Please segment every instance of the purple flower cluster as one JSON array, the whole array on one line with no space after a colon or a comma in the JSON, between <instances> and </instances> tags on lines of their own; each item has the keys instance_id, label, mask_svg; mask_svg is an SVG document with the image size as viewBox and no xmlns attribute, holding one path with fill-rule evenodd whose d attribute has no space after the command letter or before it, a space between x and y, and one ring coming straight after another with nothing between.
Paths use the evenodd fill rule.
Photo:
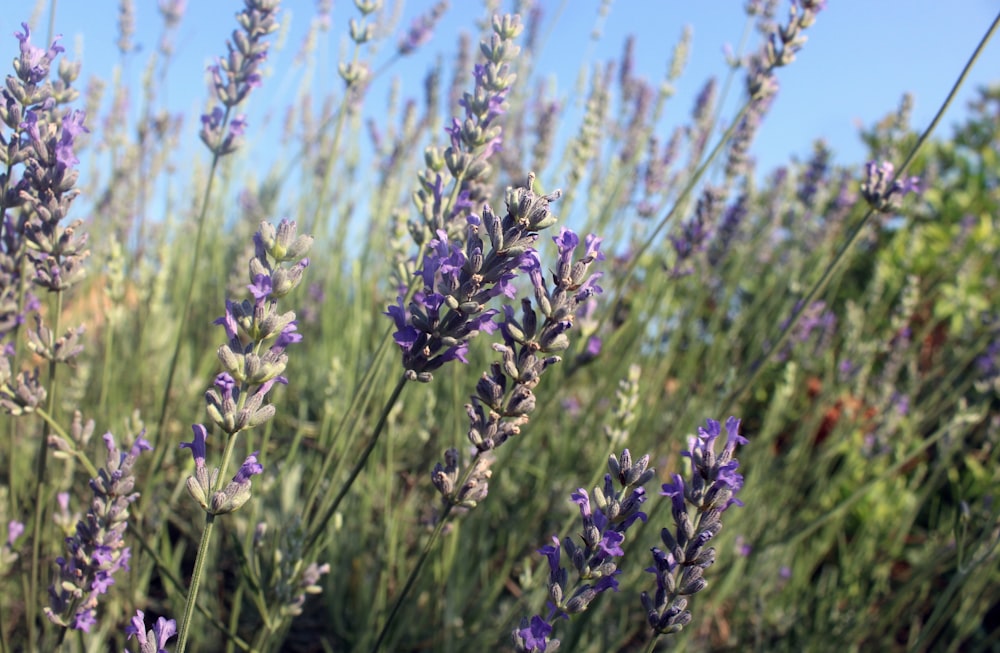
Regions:
<instances>
[{"instance_id":1,"label":"purple flower cluster","mask_svg":"<svg viewBox=\"0 0 1000 653\"><path fill-rule=\"evenodd\" d=\"M402 56L406 56L412 54L422 45L428 42L431 38L436 24L448 8L448 0L440 0L426 13L415 19L404 37L400 39L397 49L397 53Z\"/></svg>"},{"instance_id":2,"label":"purple flower cluster","mask_svg":"<svg viewBox=\"0 0 1000 653\"><path fill-rule=\"evenodd\" d=\"M279 25L275 18L280 0L244 0L245 7L236 17L241 29L232 31L232 41L227 41L228 56L219 59L217 64L209 67L215 96L225 109L217 105L201 117L202 127L199 136L208 148L218 156L229 154L239 148L246 126L246 118L241 113L230 119L230 111L244 100L252 89L261 85L259 66L266 58L269 45L264 38L278 29Z\"/></svg>"},{"instance_id":3,"label":"purple flower cluster","mask_svg":"<svg viewBox=\"0 0 1000 653\"><path fill-rule=\"evenodd\" d=\"M511 634L518 651L554 651L560 642L549 638L553 629L552 623L555 618L583 612L599 594L609 589L618 591L618 559L625 553L622 547L626 531L638 520L646 521L647 515L638 508L646 501L644 484L654 477L654 470L648 468L648 455L633 462L629 449L624 449L619 460L613 453L608 460L609 473L605 475L604 488L595 488L593 505L589 494L582 488L571 494L572 500L579 508L583 524L580 546L569 536L560 541L553 535L553 544L542 547L539 552L547 558L549 567L548 590L550 602L548 616L536 615L522 621L519 628ZM564 551L575 573L575 583L570 584L568 568L562 566L561 557Z\"/></svg>"},{"instance_id":4,"label":"purple flower cluster","mask_svg":"<svg viewBox=\"0 0 1000 653\"><path fill-rule=\"evenodd\" d=\"M20 56L14 60L15 75L7 75L5 87L0 92L0 121L11 133L0 132L0 160L6 164L0 174L0 188L4 189L0 203L0 352L5 356L13 355L16 332L29 313L38 311L38 300L25 286L30 283L50 291L62 292L84 276L82 263L90 254L85 248L87 235L79 229L80 221L67 225L61 224L78 192L74 187L79 175L74 167L78 162L74 150L78 138L86 131L81 111L58 112L60 106L76 98L76 91L70 87L79 72L79 66L60 60L57 81L48 81L56 56L63 51L56 38L47 50L32 45L28 25L22 24L24 32L14 33L20 44ZM21 388L22 409L37 405L41 389L27 379L21 379L27 386ZM20 179L12 176L20 169Z\"/></svg>"},{"instance_id":5,"label":"purple flower cluster","mask_svg":"<svg viewBox=\"0 0 1000 653\"><path fill-rule=\"evenodd\" d=\"M697 437L690 439L688 451L682 453L691 460L691 479L687 482L678 474L673 474L673 483L663 484L661 494L671 498L674 529L663 528L660 535L665 549L652 548L653 566L646 570L655 574L657 587L653 596L643 591L640 599L647 613L647 621L657 634L668 634L678 632L691 621L692 615L687 609L688 597L704 589L707 585L703 573L716 559L716 549L706 546L722 529L721 515L732 505L743 505L735 496L743 486L743 476L737 471L739 464L734 455L736 445L744 445L749 441L739 433L740 421L733 416L726 421L727 440L721 452L715 454L715 441L722 435L719 422L708 419L705 428L699 428Z\"/></svg>"},{"instance_id":6,"label":"purple flower cluster","mask_svg":"<svg viewBox=\"0 0 1000 653\"><path fill-rule=\"evenodd\" d=\"M445 452L444 463L436 463L431 480L441 495L445 509L473 507L487 495L492 459L489 453L517 434L529 421L536 404L533 392L547 368L561 360L556 353L566 350L571 344L567 333L573 326L579 309L603 289L596 283L601 273L589 273L590 266L605 257L599 250L601 239L591 235L585 237L583 257L573 260L580 241L576 234L565 228L554 239L559 252L559 258L552 276L553 286L551 290L546 285L537 256L533 251L523 259L522 266L531 277L538 314L530 299L522 299L520 321L511 306L504 305L504 321L499 325L504 342L494 344L493 349L501 354L501 360L492 364L489 372L483 374L466 409L470 423L467 436L477 452L463 474L459 452L452 448Z\"/></svg>"},{"instance_id":7,"label":"purple flower cluster","mask_svg":"<svg viewBox=\"0 0 1000 653\"><path fill-rule=\"evenodd\" d=\"M724 200L724 196L721 190L713 187L706 187L698 201L694 216L681 225L680 234L670 238L676 254L676 259L672 272L673 276L682 276L691 274L694 270L690 262L694 255L706 249L710 238L716 227Z\"/></svg>"},{"instance_id":8,"label":"purple flower cluster","mask_svg":"<svg viewBox=\"0 0 1000 653\"><path fill-rule=\"evenodd\" d=\"M500 295L513 299L515 291L512 281L520 270L537 264L532 246L538 238L537 232L554 224L556 219L549 210L549 203L559 197L558 193L536 196L530 189L534 177L529 176L527 188L507 189L507 214L501 219L486 204L481 217L468 217L468 234L464 247L451 243L443 230L429 243L419 275L424 287L415 294L407 309L403 307L402 297L384 313L393 319L397 329L393 336L403 355L403 364L409 379L430 382L432 372L445 363L456 359L464 362L469 340L482 331L493 333L497 325L491 320L498 312L485 306L491 299ZM491 243L488 252L480 235L484 228Z\"/></svg>"},{"instance_id":9,"label":"purple flower cluster","mask_svg":"<svg viewBox=\"0 0 1000 653\"><path fill-rule=\"evenodd\" d=\"M735 448L748 442L739 432L739 420L732 416L726 421L727 440L721 452L715 453L715 441L722 435L719 422L709 419L705 428L700 428L683 455L691 460L691 479L687 482L678 474L673 474L673 483L663 484L661 494L671 499L674 529L662 529L661 536L665 549L652 548L654 565L646 570L656 575L657 590L653 596L643 591L641 598L650 625L656 635L678 632L691 621L691 614L687 609L688 597L705 588L704 571L715 562L716 550L706 545L722 530L721 515L732 505L743 505L735 496L743 486L743 476L737 472L740 463L734 458ZM609 589L618 591L618 561L625 553L623 546L627 529L639 519L646 521L646 515L638 509L647 500L643 486L654 476L646 456L633 463L630 453L626 448L619 459L612 455L603 488L595 488L593 501L583 488L572 494L572 499L579 507L583 522L582 547L569 537L540 548L549 565L548 591L550 600L548 614L524 618L512 635L516 650L550 652L559 648L560 640L551 638L554 619L584 611L599 594ZM570 586L570 571L561 564L563 551L576 573L576 581Z\"/></svg>"},{"instance_id":10,"label":"purple flower cluster","mask_svg":"<svg viewBox=\"0 0 1000 653\"><path fill-rule=\"evenodd\" d=\"M880 164L874 161L866 163L865 172L865 177L860 189L863 197L874 210L881 212L891 212L899 208L902 197L911 192L920 193L919 178L914 176L894 180L895 170L892 162L884 161Z\"/></svg>"},{"instance_id":11,"label":"purple flower cluster","mask_svg":"<svg viewBox=\"0 0 1000 653\"><path fill-rule=\"evenodd\" d=\"M790 4L788 21L783 25L775 25L766 14L762 14L764 18L759 24L768 39L761 51L752 57L748 66L747 85L748 95L754 100L761 100L777 92L777 82L774 76L774 69L793 63L797 52L807 40L803 31L814 24L818 12L825 8L826 0L801 0Z\"/></svg>"},{"instance_id":12,"label":"purple flower cluster","mask_svg":"<svg viewBox=\"0 0 1000 653\"><path fill-rule=\"evenodd\" d=\"M107 450L107 463L90 483L93 494L90 511L77 523L75 535L66 539L67 555L56 559L59 569L58 578L49 589L50 605L44 611L49 620L58 625L88 632L96 622L96 612L99 596L106 593L114 583L114 574L121 569L129 569L130 549L124 545L123 535L127 527L128 506L139 497L139 492L134 492L135 482L133 467L140 453L153 447L141 436L136 439L128 453L119 451L112 435L108 432L103 437Z\"/></svg>"},{"instance_id":13,"label":"purple flower cluster","mask_svg":"<svg viewBox=\"0 0 1000 653\"><path fill-rule=\"evenodd\" d=\"M7 531L6 540L0 550L0 577L4 576L8 568L10 568L19 557L15 544L22 534L24 533L25 527L23 523L16 520L9 520L7 527Z\"/></svg>"},{"instance_id":14,"label":"purple flower cluster","mask_svg":"<svg viewBox=\"0 0 1000 653\"><path fill-rule=\"evenodd\" d=\"M745 191L739 194L736 199L727 206L721 218L714 238L707 253L707 259L710 266L715 267L722 261L737 237L746 218L749 213L749 193Z\"/></svg>"},{"instance_id":15,"label":"purple flower cluster","mask_svg":"<svg viewBox=\"0 0 1000 653\"><path fill-rule=\"evenodd\" d=\"M831 150L824 140L820 139L814 145L814 153L808 162L796 193L797 197L804 207L810 208L819 191L828 181L832 154Z\"/></svg>"},{"instance_id":16,"label":"purple flower cluster","mask_svg":"<svg viewBox=\"0 0 1000 653\"><path fill-rule=\"evenodd\" d=\"M218 356L225 370L216 376L213 386L206 394L207 412L215 424L231 438L240 432L261 425L276 414L273 405L264 402L276 382L287 383L283 373L288 363L287 346L301 341L294 312L279 312L278 301L300 285L309 260L305 257L313 242L311 237L297 234L295 222L283 220L277 228L265 222L254 236L255 251L249 266L251 284L247 286L253 298L239 303L227 300L225 315L215 321L225 329L227 342L219 347ZM250 497L250 477L263 471L255 453L248 456L230 483L222 489L214 490L219 470L208 471L205 463L207 430L202 424L195 424L193 441L180 446L190 450L195 462L195 474L187 479L188 492L207 511L214 515L239 509Z\"/></svg>"},{"instance_id":17,"label":"purple flower cluster","mask_svg":"<svg viewBox=\"0 0 1000 653\"><path fill-rule=\"evenodd\" d=\"M464 110L464 117L454 117L446 129L451 145L445 149L429 148L425 157L427 167L418 174L420 188L414 193L414 202L423 219L427 233L438 235L443 230L449 238L463 237L467 215L484 212L489 196L487 181L491 173L490 159L502 146L502 128L498 121L507 111L506 97L517 76L510 72L510 62L516 59L520 49L512 42L523 30L518 16L494 16L492 24L493 32L490 42L482 41L479 48L486 61L474 66L473 73L475 84L473 91L464 93L458 103ZM450 191L444 190L452 183L456 186Z\"/></svg>"},{"instance_id":18,"label":"purple flower cluster","mask_svg":"<svg viewBox=\"0 0 1000 653\"><path fill-rule=\"evenodd\" d=\"M152 630L146 631L143 610L137 610L136 615L130 621L129 625L124 629L130 641L134 636L140 645L138 653L167 653L166 642L177 634L176 621L172 619L158 618Z\"/></svg>"},{"instance_id":19,"label":"purple flower cluster","mask_svg":"<svg viewBox=\"0 0 1000 653\"><path fill-rule=\"evenodd\" d=\"M218 491L213 491L219 474L219 468L214 468L210 475L206 463L206 443L207 431L203 425L196 424L192 426L194 434L193 442L180 444L181 448L190 449L195 463L195 474L187 479L186 486L190 494L206 512L214 515L232 512L243 506L251 497L251 477L261 473L264 469L257 460L258 451L250 454L229 483Z\"/></svg>"},{"instance_id":20,"label":"purple flower cluster","mask_svg":"<svg viewBox=\"0 0 1000 653\"><path fill-rule=\"evenodd\" d=\"M601 239L591 235L586 238L584 255L574 262L573 256L579 244L579 236L564 227L558 236L553 237L559 251L559 261L553 276L554 289L547 289L538 258L530 257L526 266L534 288L535 303L544 320L540 319L529 299L522 299L520 322L516 317L513 306L504 305L504 321L499 325L504 344L494 344L493 349L502 355L501 361L492 365L490 373L483 375L476 387L476 394L466 408L470 421L469 440L480 452L494 449L519 432L520 426L527 423L535 405L533 391L547 368L561 360L556 353L566 350L570 344L567 332L573 327L578 308L594 295L603 291L597 282L602 273L588 273L591 263L605 258L599 250Z\"/></svg>"}]
</instances>

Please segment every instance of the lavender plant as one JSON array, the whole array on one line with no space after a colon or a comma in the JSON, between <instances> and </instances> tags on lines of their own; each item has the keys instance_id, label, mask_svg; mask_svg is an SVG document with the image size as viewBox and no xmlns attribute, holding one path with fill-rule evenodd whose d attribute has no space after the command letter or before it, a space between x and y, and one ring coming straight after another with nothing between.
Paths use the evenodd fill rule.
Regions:
<instances>
[{"instance_id":1,"label":"lavender plant","mask_svg":"<svg viewBox=\"0 0 1000 653\"><path fill-rule=\"evenodd\" d=\"M687 609L689 598L708 586L703 574L716 560L716 548L707 546L722 529L722 515L731 505L744 505L736 496L743 486L744 478L737 470L740 464L734 456L736 447L748 444L748 440L739 433L740 420L730 417L726 422L726 441L721 452L715 453L715 442L722 434L718 421L708 419L705 428L699 428L697 439L692 438L684 455L691 460L691 479L688 484L680 474L673 474L673 482L662 486L662 494L671 498L674 529L661 529L661 537L665 550L652 548L654 566L648 570L655 574L657 588L654 596L643 592L642 603L647 612L647 620L656 635L677 633L690 623L693 614Z\"/></svg>"},{"instance_id":2,"label":"lavender plant","mask_svg":"<svg viewBox=\"0 0 1000 653\"><path fill-rule=\"evenodd\" d=\"M66 539L67 555L55 559L59 568L57 578L49 588L50 606L44 609L46 617L54 624L87 632L97 623L97 610L99 598L115 583L115 575L123 569L128 570L131 553L123 538L129 516L129 505L138 498L139 492L134 491L136 480L133 468L141 452L151 450L153 446L140 435L132 445L128 453L119 450L112 435L108 432L103 438L107 451L107 463L89 483L94 495L90 511L77 523L75 535Z\"/></svg>"},{"instance_id":3,"label":"lavender plant","mask_svg":"<svg viewBox=\"0 0 1000 653\"><path fill-rule=\"evenodd\" d=\"M604 487L594 487L595 509L586 490L581 488L571 495L572 500L579 508L582 520L581 547L570 536L562 539L553 536L552 543L538 551L546 557L549 567L548 587L549 607L548 616L536 615L522 620L521 625L511 636L518 651L556 651L561 641L550 637L555 618L569 618L588 609L598 595L610 589L618 593L618 559L625 555L623 547L626 531L638 520L646 521L647 515L638 508L646 501L644 485L654 477L655 471L648 468L649 456L644 456L634 462L628 449L624 449L620 457L611 454L608 463L609 473L605 475ZM570 583L569 571L560 564L563 551L573 567L575 582Z\"/></svg>"},{"instance_id":4,"label":"lavender plant","mask_svg":"<svg viewBox=\"0 0 1000 653\"><path fill-rule=\"evenodd\" d=\"M61 41L21 26L14 69L0 93L0 407L0 545L0 651L53 650L540 650L630 651L662 647L822 650L833 640L855 648L988 650L996 636L997 465L996 372L996 89L982 89L950 140L933 142L910 128L912 98L860 135L871 163L842 161L842 143L816 141L803 159L766 171L754 159L787 64L813 71L806 39L825 2L745 2L745 34L708 80L679 81L696 32L684 30L660 79L648 78L641 34L609 52L610 12L634 11L602 1L590 41L577 40L547 3L520 2L508 17L490 0L469 35L455 32L471 6L446 2L289 5L302 20L280 20L277 1L245 0L223 57L204 71L187 64L207 26L206 6L162 1L157 23L125 0L109 16L112 71L87 56L87 85L77 108L78 65L63 60ZM213 100L191 117L177 93L203 75ZM544 71L554 45L580 62L578 83ZM738 414L723 426L710 420L687 445L663 436L708 414ZM153 456L139 438L128 452L94 432L141 434L147 417ZM656 469L675 470L685 456L691 471L660 478L663 496L646 496ZM309 288L292 314L285 298L303 279L310 249ZM293 216L317 241L299 235L291 220L250 233L275 214ZM98 7L85 36L90 56L102 44ZM49 23L71 34L65 7L51 4ZM667 107L691 89L692 112ZM89 461L95 447L110 454L102 470ZM209 378L203 420L194 405ZM504 212L492 201L508 185ZM754 510L729 511L737 496Z\"/></svg>"},{"instance_id":5,"label":"lavender plant","mask_svg":"<svg viewBox=\"0 0 1000 653\"><path fill-rule=\"evenodd\" d=\"M144 612L138 609L125 631L130 641L134 636L140 647L138 653L166 653L167 641L176 635L176 622L162 617L158 618L152 630L145 630Z\"/></svg>"},{"instance_id":6,"label":"lavender plant","mask_svg":"<svg viewBox=\"0 0 1000 653\"><path fill-rule=\"evenodd\" d=\"M206 397L208 415L226 436L221 465L209 471L206 465L208 431L201 423L193 425L194 439L180 446L191 450L196 471L186 481L187 491L206 514L206 520L178 635L178 652L183 653L186 648L201 578L206 564L216 517L240 509L251 497L251 477L262 473L264 468L258 460L259 450L249 454L229 482L224 480L240 434L258 427L272 419L276 411L272 403L264 403L275 383L288 383L283 373L288 363L287 346L301 342L294 311L279 312L278 303L299 285L310 260L305 257L314 241L310 236L297 234L295 223L285 220L276 228L265 221L254 237L255 254L249 262L250 283L247 287L253 298L239 303L227 300L225 315L215 322L225 329L227 342L218 348L218 356L224 370L216 378Z\"/></svg>"}]
</instances>

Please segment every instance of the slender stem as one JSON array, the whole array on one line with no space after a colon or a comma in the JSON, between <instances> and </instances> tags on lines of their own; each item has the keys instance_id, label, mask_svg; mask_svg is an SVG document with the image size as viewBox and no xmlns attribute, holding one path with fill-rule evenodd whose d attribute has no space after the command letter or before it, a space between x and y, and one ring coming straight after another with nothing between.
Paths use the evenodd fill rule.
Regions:
<instances>
[{"instance_id":1,"label":"slender stem","mask_svg":"<svg viewBox=\"0 0 1000 653\"><path fill-rule=\"evenodd\" d=\"M208 556L208 549L214 529L215 514L207 513L206 522L199 546L189 589L186 600L183 618L181 623L176 651L178 653L184 653L195 607L201 579L204 572Z\"/></svg>"},{"instance_id":2,"label":"slender stem","mask_svg":"<svg viewBox=\"0 0 1000 653\"><path fill-rule=\"evenodd\" d=\"M9 651L4 626L0 624L0 653L8 653ZM3 607L4 603L2 599L2 594L0 594L0 613L7 614L6 610Z\"/></svg>"},{"instance_id":3,"label":"slender stem","mask_svg":"<svg viewBox=\"0 0 1000 653\"><path fill-rule=\"evenodd\" d=\"M34 518L32 530L32 552L29 587L29 594L26 598L26 612L29 636L29 647L34 651L36 609L39 597L38 591L40 579L40 559L42 524L45 516L47 483L45 479L48 459L44 434L40 439L35 468L35 495ZM54 358L49 362L48 379L49 389L45 413L51 415L55 405L57 393L57 386L55 382L57 364ZM57 337L59 332L63 293L56 291L52 333Z\"/></svg>"},{"instance_id":4,"label":"slender stem","mask_svg":"<svg viewBox=\"0 0 1000 653\"><path fill-rule=\"evenodd\" d=\"M407 382L405 376L401 375L389 398L384 406L377 423L368 443L357 460L347 479L343 484L335 497L319 519L314 520L309 531L304 549L307 555L316 544L324 526L335 513L341 502L364 467L370 455L374 449L387 422L389 414L394 406Z\"/></svg>"},{"instance_id":5,"label":"slender stem","mask_svg":"<svg viewBox=\"0 0 1000 653\"><path fill-rule=\"evenodd\" d=\"M130 520L127 527L134 539L145 552L152 558L153 562L161 576L168 581L177 591L183 591L185 587L181 579L177 578L160 557L147 538ZM236 634L235 629L230 629L204 607L196 602L195 609L218 630L227 637L229 642L235 644L241 651L251 651L250 645Z\"/></svg>"},{"instance_id":6,"label":"slender stem","mask_svg":"<svg viewBox=\"0 0 1000 653\"><path fill-rule=\"evenodd\" d=\"M179 358L179 354L183 339L184 329L189 320L189 315L193 300L193 291L197 276L197 268L201 253L205 222L216 173L221 155L214 153L212 159L199 213L197 231L192 255L187 287L184 296L184 305L180 313L181 319L178 324L173 351L168 368L168 373L161 398L156 433L157 438L162 436L166 422L171 389ZM152 472L161 468L166 453L167 447L156 447L157 453L151 467ZM231 108L227 107L221 124L227 124Z\"/></svg>"},{"instance_id":7,"label":"slender stem","mask_svg":"<svg viewBox=\"0 0 1000 653\"><path fill-rule=\"evenodd\" d=\"M424 546L414 567L410 572L406 581L395 601L379 633L377 640L371 649L371 653L376 653L387 636L391 625L395 617L401 608L405 599L415 583L424 564L443 530L453 506L449 504L440 518L433 532ZM466 475L466 480L474 467L471 464ZM465 480L462 485L456 486L460 488L464 486Z\"/></svg>"},{"instance_id":8,"label":"slender stem","mask_svg":"<svg viewBox=\"0 0 1000 653\"><path fill-rule=\"evenodd\" d=\"M244 583L241 582L237 587L232 600L232 607L228 626L231 632L236 632L238 627L241 614L241 609L245 587ZM234 649L234 643L231 639L227 641L225 652L232 653Z\"/></svg>"},{"instance_id":9,"label":"slender stem","mask_svg":"<svg viewBox=\"0 0 1000 653\"><path fill-rule=\"evenodd\" d=\"M45 422L67 445L72 446L73 442L70 436L62 427L46 410L40 409L36 409L34 412L45 421ZM98 475L97 467L93 464L83 451L73 447L70 452L75 459L82 464L87 472L92 478L96 478Z\"/></svg>"},{"instance_id":10,"label":"slender stem","mask_svg":"<svg viewBox=\"0 0 1000 653\"><path fill-rule=\"evenodd\" d=\"M384 354L388 349L392 327L387 327L370 364L366 369L352 396L351 401L338 424L330 445L317 475L317 479L324 479L328 477L331 465L336 457L336 449L335 444L345 430L352 416L364 411L371 394L370 389L375 379L375 373L378 368ZM302 514L311 515L319 498L322 487L321 481L313 484Z\"/></svg>"},{"instance_id":11,"label":"slender stem","mask_svg":"<svg viewBox=\"0 0 1000 653\"><path fill-rule=\"evenodd\" d=\"M326 193L329 188L336 158L335 156L326 167L322 185L320 186L318 198L307 229L306 233L315 235L315 230L320 216L320 212L329 207L326 197ZM337 153L347 114L347 108L351 94L356 90L351 86L345 89L341 104L337 112L336 124L334 129L333 140L328 151ZM356 64L359 58L360 50L360 45L355 43L352 55L352 65Z\"/></svg>"},{"instance_id":12,"label":"slender stem","mask_svg":"<svg viewBox=\"0 0 1000 653\"><path fill-rule=\"evenodd\" d=\"M430 552L439 538L455 505L449 502L439 518L434 530L425 545L414 567L410 572L404 585L397 597L388 615L375 644L372 649L372 653L376 652L388 634L389 629L409 592L415 583L424 564L429 556ZM470 462L460 481L455 485L457 493L466 486L475 470L481 452L477 452L476 456Z\"/></svg>"},{"instance_id":13,"label":"slender stem","mask_svg":"<svg viewBox=\"0 0 1000 653\"><path fill-rule=\"evenodd\" d=\"M187 634L190 627L190 620L194 612L200 581L207 563L208 549L214 526L215 515L208 512L192 575L191 584L186 601L184 615L179 638L177 653L183 653L186 645ZM229 434L224 451L222 461L218 469L218 476L216 487L212 488L212 493L219 491L226 483L226 471L231 460L239 432ZM242 409L249 394L247 384L243 384L237 409ZM258 349L261 343L257 343Z\"/></svg>"},{"instance_id":14,"label":"slender stem","mask_svg":"<svg viewBox=\"0 0 1000 653\"><path fill-rule=\"evenodd\" d=\"M114 331L117 327L116 320L110 319L110 315L115 315L112 308L105 325L105 337L101 378L101 383L98 402L101 417L107 415L107 407L111 374L111 362L114 357L112 353Z\"/></svg>"}]
</instances>

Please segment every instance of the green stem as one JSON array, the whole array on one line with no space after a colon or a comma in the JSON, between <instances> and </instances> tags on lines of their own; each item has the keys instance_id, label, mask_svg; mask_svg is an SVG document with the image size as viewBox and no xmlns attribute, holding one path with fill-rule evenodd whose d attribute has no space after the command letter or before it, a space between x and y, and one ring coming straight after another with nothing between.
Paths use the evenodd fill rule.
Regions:
<instances>
[{"instance_id":1,"label":"green stem","mask_svg":"<svg viewBox=\"0 0 1000 653\"><path fill-rule=\"evenodd\" d=\"M101 377L101 383L98 404L100 415L106 416L109 390L111 375L111 369L113 338L114 331L117 327L116 320L108 319L105 326L105 337L103 361ZM141 211L138 215L142 215ZM112 314L115 309L112 309Z\"/></svg>"},{"instance_id":2,"label":"green stem","mask_svg":"<svg viewBox=\"0 0 1000 653\"><path fill-rule=\"evenodd\" d=\"M365 371L355 391L352 395L351 401L339 422L317 476L318 479L326 479L329 475L330 469L336 457L337 449L335 445L340 439L341 434L345 431L353 416L363 413L371 396L371 388L375 380L376 372L380 365L383 355L388 349L392 327L387 327L379 345L370 364ZM317 482L313 484L302 514L311 515L316 506L322 487L322 482Z\"/></svg>"},{"instance_id":3,"label":"green stem","mask_svg":"<svg viewBox=\"0 0 1000 653\"><path fill-rule=\"evenodd\" d=\"M389 629L409 592L415 583L424 564L443 530L453 506L449 504L440 518L433 532L424 546L414 567L410 572L406 581L386 618L385 622L380 630L378 638L371 649L372 653L377 653L388 634ZM462 488L474 468L474 463L470 465L462 484L456 487Z\"/></svg>"},{"instance_id":4,"label":"green stem","mask_svg":"<svg viewBox=\"0 0 1000 653\"><path fill-rule=\"evenodd\" d=\"M315 236L320 212L329 207L326 197L326 193L329 188L336 158L332 157L330 162L326 167L323 182L320 187L318 198L307 228L305 232ZM349 87L345 89L341 104L337 112L336 124L334 129L333 140L328 150L330 152L339 152L340 146L340 141L346 119L348 102L353 89ZM352 65L359 61L360 45L355 43L352 55Z\"/></svg>"},{"instance_id":5,"label":"green stem","mask_svg":"<svg viewBox=\"0 0 1000 653\"><path fill-rule=\"evenodd\" d=\"M193 291L197 278L197 269L203 242L204 227L216 172L221 156L214 152L212 159L199 213L198 223L187 285L184 295L184 304L180 313L181 319L177 327L173 350L168 368L168 372L160 402L158 422L155 437L160 438L163 434L167 418L167 410L184 334L184 327L188 323L193 299ZM150 468L153 472L161 468L168 447L158 446L156 450L156 456ZM227 107L221 124L227 124L231 109Z\"/></svg>"},{"instance_id":6,"label":"green stem","mask_svg":"<svg viewBox=\"0 0 1000 653\"><path fill-rule=\"evenodd\" d=\"M134 540L151 558L158 572L177 590L182 592L185 588L183 582L173 574L144 536L130 520L126 525ZM196 602L195 609L215 627L222 634L227 637L230 644L235 644L241 651L251 651L250 645L236 634L235 628L230 629L205 608Z\"/></svg>"},{"instance_id":7,"label":"green stem","mask_svg":"<svg viewBox=\"0 0 1000 653\"><path fill-rule=\"evenodd\" d=\"M96 478L98 475L97 467L90 461L86 454L75 447L72 439L59 423L57 423L48 411L41 409L36 409L34 412L45 421L46 424L69 446L73 447L70 452L75 459L82 464L91 478Z\"/></svg>"},{"instance_id":8,"label":"green stem","mask_svg":"<svg viewBox=\"0 0 1000 653\"><path fill-rule=\"evenodd\" d=\"M29 594L26 598L26 611L29 639L29 648L35 651L37 606L40 598L38 592L40 580L40 556L42 525L45 515L47 485L45 481L48 457L44 434L40 440L35 467L35 495L34 518L32 530L32 552L29 587ZM57 386L55 382L57 362L53 359L49 361L48 374L49 390L45 413L51 415L55 405L57 394ZM63 293L56 291L52 332L55 338L59 333Z\"/></svg>"},{"instance_id":9,"label":"green stem","mask_svg":"<svg viewBox=\"0 0 1000 653\"><path fill-rule=\"evenodd\" d=\"M407 381L405 375L401 375L389 398L387 399L373 433L370 438L368 443L357 460L347 479L343 484L335 497L319 519L313 521L309 530L304 549L306 556L308 557L324 529L325 525L334 514L356 479L365 466L368 459L375 447L388 419L389 414L397 401Z\"/></svg>"},{"instance_id":10,"label":"green stem","mask_svg":"<svg viewBox=\"0 0 1000 653\"><path fill-rule=\"evenodd\" d=\"M176 653L184 653L186 646L192 618L197 600L197 596L202 576L203 576L208 556L208 549L214 529L215 514L207 513L206 518L206 523L203 531L198 550L189 590L187 595L184 612L178 636Z\"/></svg>"}]
</instances>

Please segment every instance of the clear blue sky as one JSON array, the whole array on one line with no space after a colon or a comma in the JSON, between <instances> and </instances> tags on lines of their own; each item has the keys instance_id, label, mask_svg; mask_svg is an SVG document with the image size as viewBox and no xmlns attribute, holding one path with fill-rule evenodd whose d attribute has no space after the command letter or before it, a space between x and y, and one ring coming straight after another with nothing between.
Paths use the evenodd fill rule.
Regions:
<instances>
[{"instance_id":1,"label":"clear blue sky","mask_svg":"<svg viewBox=\"0 0 1000 653\"><path fill-rule=\"evenodd\" d=\"M786 161L790 155L807 156L813 139L823 137L833 146L838 163L858 162L864 154L856 135L858 124L870 124L895 107L904 91L915 93L914 127L925 126L1000 6L993 0L832 0L820 16L798 61L779 73L782 90L753 148L762 171ZM582 61L618 59L626 35L637 36L637 73L656 83L662 78L674 44L685 24L694 27L694 39L690 62L671 109L678 120L685 120L695 94L708 75L724 76L723 45L737 43L745 26L741 0L616 0L596 42L590 36L598 22L598 0L540 0L549 36L537 69L557 79L560 93L572 93ZM243 5L239 0L190 0L176 40L177 54L165 92L174 110L186 113L186 136L196 140L197 117L205 98L203 71L213 58L224 53L224 41L235 27L234 15ZM82 55L84 65L83 79L96 75L109 80L119 59L115 46L118 3L112 0L64 0L58 4L55 26L69 55ZM268 69L272 75L252 99L251 131L256 113L262 110L278 120L302 81L292 63L315 7L314 0L285 0L283 20L289 30L282 50L274 55ZM457 33L481 15L482 4L471 0L452 0L452 7L436 31L435 38L419 54L392 67L391 75L403 77L406 91L419 96L421 76L438 51L449 57L454 51ZM314 79L325 89L341 87L334 74L349 20L358 15L351 1L335 0L331 31L322 50L326 62ZM125 76L138 88L147 53L155 49L161 25L153 0L136 0L137 42L144 48L125 69ZM1000 41L990 45L939 135L949 134L947 126L959 119L975 86L1000 80ZM18 45L11 35L30 14L19 17L10 5L0 17L0 45L11 59ZM432 3L428 0L414 0L404 3L398 32ZM370 108L384 107L385 82L373 87ZM43 43L47 29L47 18L39 19L34 42ZM388 55L388 47L375 58L376 64ZM31 2L19 5L30 12Z\"/></svg>"}]
</instances>

